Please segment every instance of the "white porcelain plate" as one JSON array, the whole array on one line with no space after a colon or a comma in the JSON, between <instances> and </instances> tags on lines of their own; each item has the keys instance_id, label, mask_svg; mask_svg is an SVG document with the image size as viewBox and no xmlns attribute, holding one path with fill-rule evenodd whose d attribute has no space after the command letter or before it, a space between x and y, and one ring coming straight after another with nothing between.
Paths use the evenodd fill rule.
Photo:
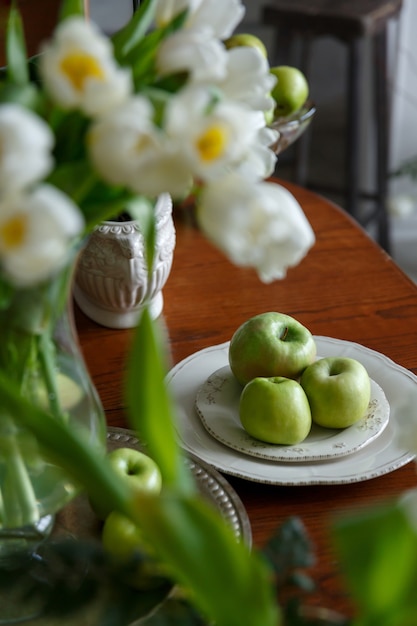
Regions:
<instances>
[{"instance_id":1,"label":"white porcelain plate","mask_svg":"<svg viewBox=\"0 0 417 626\"><path fill-rule=\"evenodd\" d=\"M195 402L197 392L213 372L228 365L228 342L204 349L189 356L174 367L167 376L167 382L177 406L177 430L180 443L184 448L223 473L261 483L281 485L343 484L357 482L380 476L395 470L414 459L414 454L400 446L397 436L401 428L401 419L407 411L417 406L417 376L381 354L358 344L331 338L316 336L317 352L322 356L347 356L358 359L366 368L371 378L383 389L390 407L389 422L381 434L373 441L358 451L345 456L316 461L285 462L254 457L233 449L216 440L204 427L196 411Z\"/></svg>"},{"instance_id":2,"label":"white porcelain plate","mask_svg":"<svg viewBox=\"0 0 417 626\"><path fill-rule=\"evenodd\" d=\"M197 392L196 401L196 410L206 430L217 440L231 448L248 455L273 461L295 462L325 460L347 455L357 451L370 443L383 432L389 421L389 404L381 387L371 379L371 399L366 413L362 419L348 428L340 429L323 428L314 424L308 436L302 443L295 445L283 445L269 444L256 439L247 433L242 426L239 417L239 402L242 388L233 376L229 366L224 366L210 375Z\"/></svg>"}]
</instances>

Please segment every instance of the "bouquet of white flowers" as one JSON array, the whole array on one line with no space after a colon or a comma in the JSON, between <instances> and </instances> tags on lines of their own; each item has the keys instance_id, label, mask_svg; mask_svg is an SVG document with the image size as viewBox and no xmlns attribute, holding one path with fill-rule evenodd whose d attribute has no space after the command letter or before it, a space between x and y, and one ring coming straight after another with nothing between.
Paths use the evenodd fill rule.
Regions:
<instances>
[{"instance_id":1,"label":"bouquet of white flowers","mask_svg":"<svg viewBox=\"0 0 417 626\"><path fill-rule=\"evenodd\" d=\"M277 158L270 148L277 134L266 126L266 113L273 105L270 93L275 81L266 59L256 48L240 47L228 50L223 43L243 17L244 8L240 0L144 0L124 29L109 38L84 16L81 0L64 0L56 30L34 58L27 60L21 17L13 6L10 11L6 42L7 65L0 79L0 311L2 326L2 346L0 352L0 434L4 441L0 451L7 461L8 484L18 485L19 507L3 486L0 473L0 525L13 526L36 521L37 499L29 479L26 432L52 461L99 499L103 498L142 527L174 579L186 587L195 606L219 626L277 626L279 612L275 604L267 566L244 545L237 544L229 528L200 500L175 441L173 411L164 384L165 372L156 330L146 308L140 319L128 369L126 396L127 415L161 469L164 485L161 496L132 502L101 454L68 423L56 380L59 371L53 327L65 305L75 250L95 225L126 210L141 223L146 238L148 267L152 268L155 228L153 209L157 197L166 191L175 199L193 195L199 227L236 265L255 268L264 282L284 277L287 268L298 263L314 243L314 234L300 206L286 188L264 181L272 174ZM30 469L42 467L38 449L30 459Z\"/></svg>"}]
</instances>

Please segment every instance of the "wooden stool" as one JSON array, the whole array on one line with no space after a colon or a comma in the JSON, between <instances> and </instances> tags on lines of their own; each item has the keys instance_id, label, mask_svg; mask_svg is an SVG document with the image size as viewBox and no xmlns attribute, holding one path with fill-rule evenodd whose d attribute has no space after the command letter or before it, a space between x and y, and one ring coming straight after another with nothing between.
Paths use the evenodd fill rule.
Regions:
<instances>
[{"instance_id":1,"label":"wooden stool","mask_svg":"<svg viewBox=\"0 0 417 626\"><path fill-rule=\"evenodd\" d=\"M364 226L375 221L377 228L377 240L384 249L389 250L390 244L389 223L386 204L387 196L389 123L390 119L389 108L387 57L387 31L388 21L392 18L397 18L402 7L402 0L269 0L263 7L263 23L279 28L289 41L295 37L299 37L303 50L302 70L309 76L308 65L310 43L315 38L326 36L334 37L346 44L348 51L347 96L346 179L346 210ZM373 57L373 103L375 119L375 141L376 187L374 194L362 194L359 189L360 161L359 157L360 123L361 56L363 43L366 38L371 41ZM306 151L301 145L296 158L296 177L298 183L306 185L307 159ZM363 218L359 212L359 197L364 197L375 202L375 209Z\"/></svg>"}]
</instances>

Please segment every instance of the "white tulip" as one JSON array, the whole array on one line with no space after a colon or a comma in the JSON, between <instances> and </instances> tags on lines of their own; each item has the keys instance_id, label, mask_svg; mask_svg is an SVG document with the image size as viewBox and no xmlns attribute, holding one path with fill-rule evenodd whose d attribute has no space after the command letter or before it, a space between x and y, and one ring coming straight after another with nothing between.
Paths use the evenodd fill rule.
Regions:
<instances>
[{"instance_id":1,"label":"white tulip","mask_svg":"<svg viewBox=\"0 0 417 626\"><path fill-rule=\"evenodd\" d=\"M78 207L64 194L54 187L45 184L37 187L30 193L15 194L2 199L0 206L0 266L5 275L17 286L26 287L35 285L47 279L63 266L67 260L71 241L83 231L84 219Z\"/></svg>"},{"instance_id":2,"label":"white tulip","mask_svg":"<svg viewBox=\"0 0 417 626\"><path fill-rule=\"evenodd\" d=\"M199 223L206 236L237 266L255 268L261 280L266 283L285 277L287 269L298 264L307 253L315 241L314 233L299 204L291 193L280 185L264 182L255 182L241 177L234 172L206 186L200 198L197 215Z\"/></svg>"},{"instance_id":3,"label":"white tulip","mask_svg":"<svg viewBox=\"0 0 417 626\"><path fill-rule=\"evenodd\" d=\"M277 160L277 156L269 147L278 139L279 132L266 127L259 129L255 140L248 148L247 152L241 162L237 165L236 169L239 173L239 175L248 178L257 180L266 178L270 176L274 173Z\"/></svg>"},{"instance_id":4,"label":"white tulip","mask_svg":"<svg viewBox=\"0 0 417 626\"><path fill-rule=\"evenodd\" d=\"M107 182L128 187L133 191L154 197L165 191L175 196L181 195L190 188L190 172L183 158L178 153L176 143L169 142L163 132L152 123L153 108L143 96L136 96L114 111L95 122L90 130L88 144L91 159L96 169Z\"/></svg>"},{"instance_id":5,"label":"white tulip","mask_svg":"<svg viewBox=\"0 0 417 626\"><path fill-rule=\"evenodd\" d=\"M54 141L52 131L44 121L29 110L24 108L17 104L2 104L0 108L0 190L1 194L10 189L21 189L42 179L51 171L53 164L51 153Z\"/></svg>"},{"instance_id":6,"label":"white tulip","mask_svg":"<svg viewBox=\"0 0 417 626\"><path fill-rule=\"evenodd\" d=\"M246 104L252 108L258 110L268 111L275 105L270 93L276 82L276 77L271 74L269 63L257 48L243 46L230 49L227 53L227 69L223 80L217 83L220 88L227 98L233 99Z\"/></svg>"},{"instance_id":7,"label":"white tulip","mask_svg":"<svg viewBox=\"0 0 417 626\"><path fill-rule=\"evenodd\" d=\"M219 40L215 38L209 30L198 31L190 30L182 30L176 32L164 40L158 50L156 59L158 72L162 75L172 74L180 72L187 72L191 81L221 81L226 75L227 52Z\"/></svg>"},{"instance_id":8,"label":"white tulip","mask_svg":"<svg viewBox=\"0 0 417 626\"><path fill-rule=\"evenodd\" d=\"M111 44L108 38L102 34L94 24L80 17L73 17L59 23L52 40L44 45L39 60L42 81L52 98L64 109L80 109L89 115L98 115L113 108L125 100L132 93L132 82L130 69L119 67L115 61Z\"/></svg>"},{"instance_id":9,"label":"white tulip","mask_svg":"<svg viewBox=\"0 0 417 626\"><path fill-rule=\"evenodd\" d=\"M185 25L186 28L192 28L196 30L208 28L220 39L225 39L231 35L244 16L245 12L245 7L240 0L158 0L156 8L156 20L159 25L166 25L181 12L187 9L189 12Z\"/></svg>"},{"instance_id":10,"label":"white tulip","mask_svg":"<svg viewBox=\"0 0 417 626\"><path fill-rule=\"evenodd\" d=\"M258 131L266 125L263 113L250 110L230 100L216 100L211 89L193 85L185 88L170 100L167 106L165 121L165 130L170 139L178 144L193 174L203 180L210 180L224 173L225 169L238 165L245 158L252 147L258 142Z\"/></svg>"}]
</instances>

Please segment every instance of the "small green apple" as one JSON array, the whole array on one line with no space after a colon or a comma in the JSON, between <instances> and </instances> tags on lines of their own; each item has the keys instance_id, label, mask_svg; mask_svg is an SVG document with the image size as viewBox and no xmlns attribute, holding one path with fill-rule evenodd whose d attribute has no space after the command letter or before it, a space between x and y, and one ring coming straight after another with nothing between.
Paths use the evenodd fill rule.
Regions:
<instances>
[{"instance_id":1,"label":"small green apple","mask_svg":"<svg viewBox=\"0 0 417 626\"><path fill-rule=\"evenodd\" d=\"M228 357L231 370L238 381L244 385L254 378L261 377L283 376L289 378L298 378L306 367L314 361L316 354L316 344L310 331L299 322L290 316L276 312L267 312L255 316L243 323L235 332L230 342Z\"/></svg>"},{"instance_id":2,"label":"small green apple","mask_svg":"<svg viewBox=\"0 0 417 626\"><path fill-rule=\"evenodd\" d=\"M242 425L249 434L257 439L270 443L291 445L300 443L306 438L310 431L312 422L310 407L307 397L302 387L297 381L283 377L272 377L266 378L258 377L249 382L244 388L240 398L239 413Z\"/></svg>"},{"instance_id":3,"label":"small green apple","mask_svg":"<svg viewBox=\"0 0 417 626\"><path fill-rule=\"evenodd\" d=\"M154 552L143 536L142 530L127 517L117 511L112 511L105 520L102 531L102 544L105 551L114 562L120 566L129 566L126 583L139 589L149 589L157 586L162 583L163 571L162 566L155 557Z\"/></svg>"},{"instance_id":4,"label":"small green apple","mask_svg":"<svg viewBox=\"0 0 417 626\"><path fill-rule=\"evenodd\" d=\"M132 448L117 448L108 453L107 458L111 466L118 476L128 484L132 491L132 496L136 493L146 493L158 495L162 487L162 477L158 466L152 458L140 451ZM104 520L111 513L111 509L102 501L96 502L93 496L90 496L90 503L95 513L99 518Z\"/></svg>"},{"instance_id":5,"label":"small green apple","mask_svg":"<svg viewBox=\"0 0 417 626\"><path fill-rule=\"evenodd\" d=\"M270 68L270 72L277 78L277 82L271 91L271 95L276 104L275 109L275 117L285 117L294 113L300 109L307 100L309 93L309 84L304 74L297 68L283 65Z\"/></svg>"},{"instance_id":6,"label":"small green apple","mask_svg":"<svg viewBox=\"0 0 417 626\"><path fill-rule=\"evenodd\" d=\"M370 379L366 369L358 360L348 357L327 357L318 360L307 368L302 374L300 382L309 400L313 422L321 426L331 428L344 428L350 426L362 418L365 414L370 401L371 391Z\"/></svg>"},{"instance_id":7,"label":"small green apple","mask_svg":"<svg viewBox=\"0 0 417 626\"><path fill-rule=\"evenodd\" d=\"M227 49L238 47L252 47L258 49L266 59L268 55L267 50L263 41L254 35L249 33L236 33L224 41L224 44Z\"/></svg>"}]
</instances>

